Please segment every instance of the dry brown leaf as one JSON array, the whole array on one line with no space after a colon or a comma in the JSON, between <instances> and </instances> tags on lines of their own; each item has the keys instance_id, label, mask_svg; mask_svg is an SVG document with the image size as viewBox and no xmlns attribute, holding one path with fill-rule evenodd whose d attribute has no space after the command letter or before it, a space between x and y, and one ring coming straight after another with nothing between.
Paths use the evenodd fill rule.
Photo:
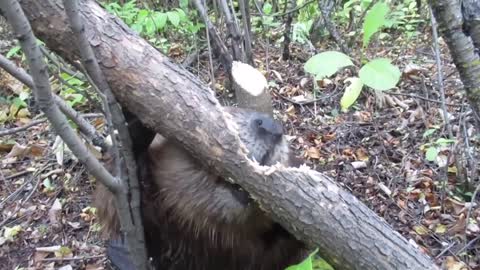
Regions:
<instances>
[{"instance_id":1,"label":"dry brown leaf","mask_svg":"<svg viewBox=\"0 0 480 270\"><path fill-rule=\"evenodd\" d=\"M45 147L41 146L43 145L36 144L34 144L30 146L30 152L29 154L34 157L43 157L43 156L45 152Z\"/></svg>"},{"instance_id":2,"label":"dry brown leaf","mask_svg":"<svg viewBox=\"0 0 480 270\"><path fill-rule=\"evenodd\" d=\"M29 151L29 147L15 143L11 150L6 156L6 158L10 158L17 157L20 159L26 155L27 155Z\"/></svg>"},{"instance_id":3,"label":"dry brown leaf","mask_svg":"<svg viewBox=\"0 0 480 270\"><path fill-rule=\"evenodd\" d=\"M0 151L3 152L11 151L15 144L14 142L8 141L4 141L0 142Z\"/></svg>"},{"instance_id":4,"label":"dry brown leaf","mask_svg":"<svg viewBox=\"0 0 480 270\"><path fill-rule=\"evenodd\" d=\"M281 75L278 71L274 70L271 70L272 72L280 83L283 83L283 80Z\"/></svg>"},{"instance_id":5,"label":"dry brown leaf","mask_svg":"<svg viewBox=\"0 0 480 270\"><path fill-rule=\"evenodd\" d=\"M444 265L446 270L466 270L468 269L466 265L462 262L458 262L453 256L448 256L445 261Z\"/></svg>"},{"instance_id":6,"label":"dry brown leaf","mask_svg":"<svg viewBox=\"0 0 480 270\"><path fill-rule=\"evenodd\" d=\"M357 160L364 161L368 161L369 159L367 151L363 148L358 148L355 152L355 153Z\"/></svg>"},{"instance_id":7,"label":"dry brown leaf","mask_svg":"<svg viewBox=\"0 0 480 270\"><path fill-rule=\"evenodd\" d=\"M307 157L311 158L312 159L320 159L320 153L318 149L314 147L310 147L306 152Z\"/></svg>"},{"instance_id":8,"label":"dry brown leaf","mask_svg":"<svg viewBox=\"0 0 480 270\"><path fill-rule=\"evenodd\" d=\"M33 259L34 263L40 262L47 257L50 253L48 252L40 251L36 251L35 253L34 251L34 255Z\"/></svg>"},{"instance_id":9,"label":"dry brown leaf","mask_svg":"<svg viewBox=\"0 0 480 270\"><path fill-rule=\"evenodd\" d=\"M324 142L328 142L334 140L336 138L336 134L333 132L329 132L331 133L328 133L324 135L323 136L322 138Z\"/></svg>"},{"instance_id":10,"label":"dry brown leaf","mask_svg":"<svg viewBox=\"0 0 480 270\"><path fill-rule=\"evenodd\" d=\"M59 199L57 198L54 202L52 206L49 210L48 214L50 222L51 226L56 229L61 228L62 224L61 223L61 218L62 206Z\"/></svg>"},{"instance_id":11,"label":"dry brown leaf","mask_svg":"<svg viewBox=\"0 0 480 270\"><path fill-rule=\"evenodd\" d=\"M453 235L455 235L459 233L464 233L466 224L466 218L464 214L461 214L454 225L449 228L448 233L448 234Z\"/></svg>"},{"instance_id":12,"label":"dry brown leaf","mask_svg":"<svg viewBox=\"0 0 480 270\"><path fill-rule=\"evenodd\" d=\"M292 105L291 105L285 110L287 111L285 111L288 115L293 116L296 114L295 109L296 108Z\"/></svg>"},{"instance_id":13,"label":"dry brown leaf","mask_svg":"<svg viewBox=\"0 0 480 270\"><path fill-rule=\"evenodd\" d=\"M85 266L85 270L104 270L105 268L99 263L97 264L88 264Z\"/></svg>"}]
</instances>

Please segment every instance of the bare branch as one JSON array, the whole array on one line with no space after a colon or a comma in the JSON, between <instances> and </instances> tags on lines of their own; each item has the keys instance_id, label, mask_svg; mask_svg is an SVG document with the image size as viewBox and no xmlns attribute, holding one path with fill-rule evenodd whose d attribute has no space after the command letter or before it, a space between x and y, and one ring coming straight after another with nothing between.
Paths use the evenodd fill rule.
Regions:
<instances>
[{"instance_id":1,"label":"bare branch","mask_svg":"<svg viewBox=\"0 0 480 270\"><path fill-rule=\"evenodd\" d=\"M119 190L119 183L102 165L89 151L75 133L68 123L66 118L60 111L55 102L51 91L47 67L42 58L42 54L36 42L36 39L19 3L15 0L6 0L0 2L0 7L17 35L23 51L27 57L27 60L32 71L33 82L35 86L34 94L40 108L45 114L58 134L76 156L86 167L89 172L97 179L116 192Z\"/></svg>"}]
</instances>

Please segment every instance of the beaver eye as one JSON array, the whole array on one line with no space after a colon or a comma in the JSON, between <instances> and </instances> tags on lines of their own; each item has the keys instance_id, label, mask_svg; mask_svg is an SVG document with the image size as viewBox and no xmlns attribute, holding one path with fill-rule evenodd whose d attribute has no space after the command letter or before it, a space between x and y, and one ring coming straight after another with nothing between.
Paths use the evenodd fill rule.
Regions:
<instances>
[{"instance_id":1,"label":"beaver eye","mask_svg":"<svg viewBox=\"0 0 480 270\"><path fill-rule=\"evenodd\" d=\"M261 119L256 119L255 122L257 126L261 126L263 123Z\"/></svg>"}]
</instances>

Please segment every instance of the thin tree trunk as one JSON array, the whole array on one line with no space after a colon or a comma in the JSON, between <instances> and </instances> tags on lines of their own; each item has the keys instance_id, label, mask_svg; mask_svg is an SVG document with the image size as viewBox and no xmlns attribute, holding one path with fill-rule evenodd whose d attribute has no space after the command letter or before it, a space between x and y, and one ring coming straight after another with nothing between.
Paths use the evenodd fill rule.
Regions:
<instances>
[{"instance_id":1,"label":"thin tree trunk","mask_svg":"<svg viewBox=\"0 0 480 270\"><path fill-rule=\"evenodd\" d=\"M434 15L439 25L439 29L447 44L453 60L458 70L466 92L467 97L475 116L477 124L477 129L480 130L480 60L479 55L475 53L474 45L471 39L462 31L463 27L460 1L444 0L430 0Z\"/></svg>"}]
</instances>

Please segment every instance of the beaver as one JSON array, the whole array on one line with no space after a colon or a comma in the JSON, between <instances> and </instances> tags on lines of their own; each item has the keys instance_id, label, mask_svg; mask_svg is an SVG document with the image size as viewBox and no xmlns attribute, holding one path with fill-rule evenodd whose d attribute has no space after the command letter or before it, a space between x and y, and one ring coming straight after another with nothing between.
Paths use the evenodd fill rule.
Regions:
<instances>
[{"instance_id":1,"label":"beaver","mask_svg":"<svg viewBox=\"0 0 480 270\"><path fill-rule=\"evenodd\" d=\"M145 153L139 156L140 178L142 189L142 213L148 254L155 269L176 270L282 270L289 266L300 262L307 254L305 245L264 214L258 206L240 186L228 182L204 166L178 144L157 134ZM232 116L239 129L239 137L249 151L249 157L262 165L273 165L278 162L288 166L298 166L301 162L292 155L286 141L281 124L265 114L233 107L224 107ZM96 202L97 212L105 234L114 239L109 246L109 256L113 264L122 269L133 269L127 259L124 243L119 242L119 226L112 196L105 187L99 184L97 188ZM126 255L120 255L119 250Z\"/></svg>"}]
</instances>

